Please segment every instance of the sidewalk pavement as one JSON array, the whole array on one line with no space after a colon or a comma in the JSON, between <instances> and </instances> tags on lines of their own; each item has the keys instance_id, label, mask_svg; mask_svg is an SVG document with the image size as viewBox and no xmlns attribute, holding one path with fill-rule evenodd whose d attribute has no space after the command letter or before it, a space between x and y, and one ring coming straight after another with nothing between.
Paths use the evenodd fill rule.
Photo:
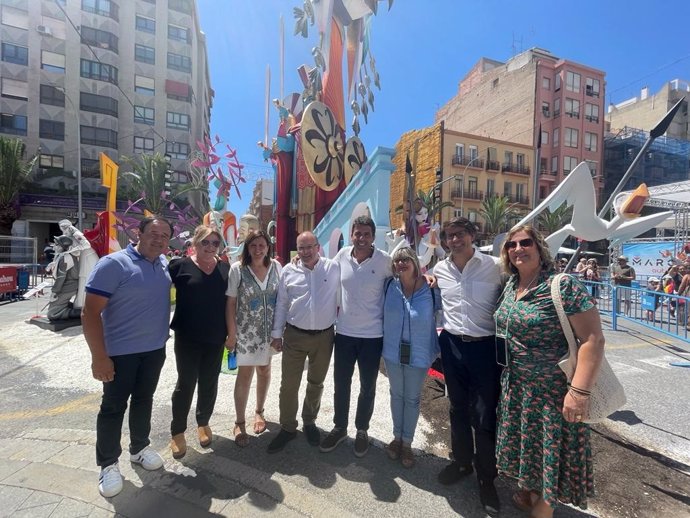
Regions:
<instances>
[{"instance_id":1,"label":"sidewalk pavement","mask_svg":"<svg viewBox=\"0 0 690 518\"><path fill-rule=\"evenodd\" d=\"M173 460L167 447L170 412L169 398L175 379L171 341L168 345L168 357L154 403L152 446L164 455L164 469L151 473L129 463L126 450L119 461L126 487L119 496L107 500L99 495L97 487L98 469L95 465L95 421L101 389L90 376L88 352L79 327L54 334L23 323L39 312L46 299L0 306L0 391L11 395L14 385L25 383L48 401L57 396L62 405L36 412L30 405L33 394L28 394L24 410L1 405L0 423L0 516L60 517L103 516L137 517L158 514L165 517L238 516L260 516L270 513L277 516L420 516L456 514L471 518L484 516L479 504L474 476L448 488L437 484L436 475L446 462L447 446L433 441L428 422L421 416L415 443L418 465L409 471L387 458L382 446L391 438L387 379L379 376L375 414L369 432L374 442L367 456L358 460L352 453L352 437L332 453L322 454L308 445L301 433L280 454L268 455L265 447L278 429L277 395L280 382L280 356L273 359L273 378L266 411L270 431L252 439L248 448L236 448L230 432L234 416L231 387L235 376L222 375L218 401L212 425L216 434L211 448L203 449L197 444L193 427L187 430L188 454L180 461ZM668 344L669 338L644 328L630 332L605 332L612 356L617 356L636 343ZM319 425L325 432L331 428L333 386L330 374L326 381ZM511 482L500 480L497 484L503 505L502 517L523 516L510 506ZM581 517L594 515L566 507L559 511L560 517ZM353 381L353 405L356 398L358 380ZM122 445L129 444L124 425Z\"/></svg>"}]
</instances>

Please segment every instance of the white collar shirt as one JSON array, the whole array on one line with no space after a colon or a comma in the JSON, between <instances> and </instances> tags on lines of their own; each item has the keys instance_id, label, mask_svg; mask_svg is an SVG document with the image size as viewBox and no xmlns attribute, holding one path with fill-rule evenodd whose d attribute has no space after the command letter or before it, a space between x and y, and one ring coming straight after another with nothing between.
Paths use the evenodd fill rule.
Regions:
<instances>
[{"instance_id":1,"label":"white collar shirt","mask_svg":"<svg viewBox=\"0 0 690 518\"><path fill-rule=\"evenodd\" d=\"M440 289L442 302L443 328L448 332L455 335L466 335L474 337L490 336L495 334L494 314L501 287L500 267L498 258L481 253L478 249L474 248L474 254L466 264L461 272L452 260L450 256L437 264L433 271Z\"/></svg>"},{"instance_id":2,"label":"white collar shirt","mask_svg":"<svg viewBox=\"0 0 690 518\"><path fill-rule=\"evenodd\" d=\"M360 263L352 256L353 246L349 246L340 250L334 259L340 265L341 287L341 303L337 321L336 330L338 334L360 338L378 338L383 336L383 304L385 279L392 277L391 258L387 253L375 248L371 256Z\"/></svg>"},{"instance_id":3,"label":"white collar shirt","mask_svg":"<svg viewBox=\"0 0 690 518\"><path fill-rule=\"evenodd\" d=\"M296 264L287 264L281 272L271 338L281 338L286 322L303 330L320 330L327 329L335 323L337 313L340 282L340 269L338 264L330 259L320 257L312 271L300 263Z\"/></svg>"}]
</instances>

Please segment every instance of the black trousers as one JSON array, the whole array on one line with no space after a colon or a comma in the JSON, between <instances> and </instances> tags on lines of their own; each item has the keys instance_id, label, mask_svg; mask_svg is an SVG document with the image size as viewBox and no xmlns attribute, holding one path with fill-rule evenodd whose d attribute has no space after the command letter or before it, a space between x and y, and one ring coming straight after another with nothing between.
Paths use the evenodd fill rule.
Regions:
<instances>
[{"instance_id":1,"label":"black trousers","mask_svg":"<svg viewBox=\"0 0 690 518\"><path fill-rule=\"evenodd\" d=\"M122 452L121 443L122 424L127 406L130 400L129 419L130 441L129 451L134 455L150 444L149 436L150 432L153 397L166 356L164 347L153 351L110 357L114 364L115 376L113 382L103 383L103 394L101 406L97 418L96 460L98 466L105 467L117 462Z\"/></svg>"},{"instance_id":2,"label":"black trousers","mask_svg":"<svg viewBox=\"0 0 690 518\"><path fill-rule=\"evenodd\" d=\"M355 423L357 430L368 430L370 422L374 409L376 389L376 385L383 345L383 338L360 338L343 335L336 333L334 349L334 426L341 429L347 429L349 415L352 379L356 363L359 369L360 389L357 404Z\"/></svg>"},{"instance_id":3,"label":"black trousers","mask_svg":"<svg viewBox=\"0 0 690 518\"><path fill-rule=\"evenodd\" d=\"M465 342L444 330L439 338L444 375L450 403L451 446L455 461L466 466L474 464L479 481L493 481L497 475L495 450L496 434L497 405L500 393L500 380L501 368L496 362L494 337L475 342Z\"/></svg>"},{"instance_id":4,"label":"black trousers","mask_svg":"<svg viewBox=\"0 0 690 518\"><path fill-rule=\"evenodd\" d=\"M207 426L212 415L217 397L218 379L220 373L224 347L224 344L214 345L193 343L180 337L176 334L174 345L178 377L176 385L172 395L172 410L171 435L176 435L185 432L195 389L198 385L196 412L196 421L198 426Z\"/></svg>"}]
</instances>

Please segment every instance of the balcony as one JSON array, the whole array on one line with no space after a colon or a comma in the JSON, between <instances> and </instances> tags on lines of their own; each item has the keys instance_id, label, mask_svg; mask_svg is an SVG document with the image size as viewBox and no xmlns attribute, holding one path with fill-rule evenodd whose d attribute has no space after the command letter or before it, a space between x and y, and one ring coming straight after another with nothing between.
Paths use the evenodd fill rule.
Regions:
<instances>
[{"instance_id":1,"label":"balcony","mask_svg":"<svg viewBox=\"0 0 690 518\"><path fill-rule=\"evenodd\" d=\"M484 159L476 157L470 157L462 155L453 155L451 162L453 166L459 166L472 167L480 169L484 169Z\"/></svg>"},{"instance_id":2,"label":"balcony","mask_svg":"<svg viewBox=\"0 0 690 518\"><path fill-rule=\"evenodd\" d=\"M579 119L580 115L579 116L579 112L573 111L569 111L571 112L565 112L565 113L568 117L573 118Z\"/></svg>"},{"instance_id":3,"label":"balcony","mask_svg":"<svg viewBox=\"0 0 690 518\"><path fill-rule=\"evenodd\" d=\"M598 90L594 90L592 86L586 84L585 93L587 96L599 98L599 92Z\"/></svg>"},{"instance_id":4,"label":"balcony","mask_svg":"<svg viewBox=\"0 0 690 518\"><path fill-rule=\"evenodd\" d=\"M504 197L511 203L515 203L521 205L529 205L529 198L528 196L524 196L508 194L504 193Z\"/></svg>"},{"instance_id":5,"label":"balcony","mask_svg":"<svg viewBox=\"0 0 690 518\"><path fill-rule=\"evenodd\" d=\"M502 165L501 171L505 173L519 174L528 176L530 173L530 167L521 164L510 162L504 162Z\"/></svg>"},{"instance_id":6,"label":"balcony","mask_svg":"<svg viewBox=\"0 0 690 518\"><path fill-rule=\"evenodd\" d=\"M487 160L487 164L486 169L491 172L491 171L496 172L500 171L500 162L495 160Z\"/></svg>"},{"instance_id":7,"label":"balcony","mask_svg":"<svg viewBox=\"0 0 690 518\"><path fill-rule=\"evenodd\" d=\"M599 122L599 117L597 116L586 115L585 118L586 120L590 122L597 123Z\"/></svg>"},{"instance_id":8,"label":"balcony","mask_svg":"<svg viewBox=\"0 0 690 518\"><path fill-rule=\"evenodd\" d=\"M542 169L539 174L541 179L552 181L555 181L557 176L557 171L550 171L547 169Z\"/></svg>"},{"instance_id":9,"label":"balcony","mask_svg":"<svg viewBox=\"0 0 690 518\"><path fill-rule=\"evenodd\" d=\"M474 189L469 189L464 192L460 189L453 189L451 192L451 198L462 198L472 200L476 200L480 201L484 199L484 195L482 191L478 191Z\"/></svg>"}]
</instances>

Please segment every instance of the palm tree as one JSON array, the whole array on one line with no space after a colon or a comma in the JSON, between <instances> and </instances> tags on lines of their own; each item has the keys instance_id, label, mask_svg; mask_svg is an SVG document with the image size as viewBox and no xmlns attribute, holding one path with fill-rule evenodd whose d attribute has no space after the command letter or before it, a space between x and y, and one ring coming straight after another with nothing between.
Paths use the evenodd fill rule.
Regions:
<instances>
[{"instance_id":1,"label":"palm tree","mask_svg":"<svg viewBox=\"0 0 690 518\"><path fill-rule=\"evenodd\" d=\"M22 187L30 180L38 155L27 161L24 160L25 146L21 139L0 137L0 235L10 235L13 222L18 218L17 196Z\"/></svg>"},{"instance_id":2,"label":"palm tree","mask_svg":"<svg viewBox=\"0 0 690 518\"><path fill-rule=\"evenodd\" d=\"M157 153L153 155L143 154L137 159L125 156L122 160L132 166L133 171L123 173L123 177L130 179L131 188L139 198L134 204L142 203L144 210L154 214L162 214L162 210L165 205L169 203L172 195L169 188L166 188L166 179L169 166L167 161L163 155Z\"/></svg>"},{"instance_id":3,"label":"palm tree","mask_svg":"<svg viewBox=\"0 0 690 518\"><path fill-rule=\"evenodd\" d=\"M440 201L440 199L435 196L435 185L426 193L420 189L417 195L427 209L429 223L433 225L436 215L440 215L442 210L447 207L454 207L453 203L449 201Z\"/></svg>"},{"instance_id":4,"label":"palm tree","mask_svg":"<svg viewBox=\"0 0 690 518\"><path fill-rule=\"evenodd\" d=\"M516 208L516 204L509 202L508 198L502 195L492 195L484 198L479 214L484 219L485 225L485 231L490 240L500 233L506 231L515 219L519 218L519 213Z\"/></svg>"},{"instance_id":5,"label":"palm tree","mask_svg":"<svg viewBox=\"0 0 690 518\"><path fill-rule=\"evenodd\" d=\"M547 209L538 216L538 222L539 228L548 234L555 232L561 229L570 222L572 215L572 207L564 203L556 209L553 212Z\"/></svg>"}]
</instances>

